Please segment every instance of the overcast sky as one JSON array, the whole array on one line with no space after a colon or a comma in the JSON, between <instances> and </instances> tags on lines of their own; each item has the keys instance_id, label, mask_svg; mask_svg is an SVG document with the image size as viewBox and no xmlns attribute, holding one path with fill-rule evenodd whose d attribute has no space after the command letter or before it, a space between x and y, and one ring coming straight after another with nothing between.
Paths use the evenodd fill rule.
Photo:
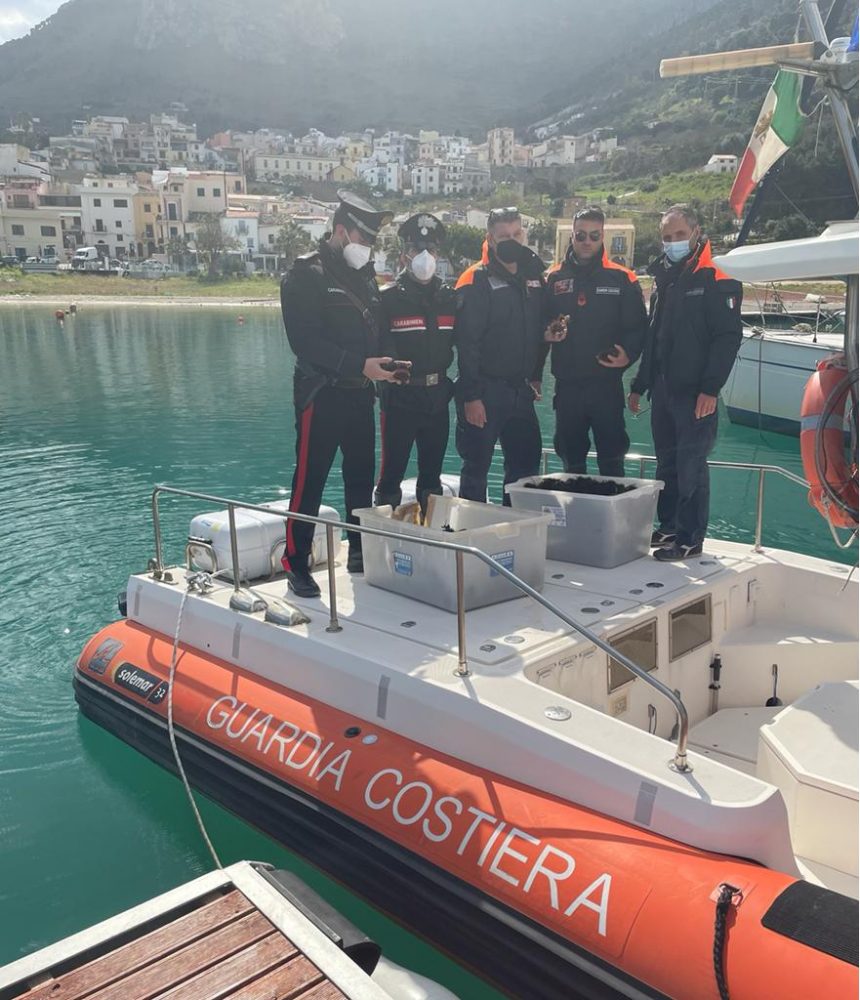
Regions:
<instances>
[{"instance_id":1,"label":"overcast sky","mask_svg":"<svg viewBox=\"0 0 860 1000\"><path fill-rule=\"evenodd\" d=\"M0 44L9 40L26 34L32 26L50 16L61 4L62 0L0 0Z\"/></svg>"}]
</instances>

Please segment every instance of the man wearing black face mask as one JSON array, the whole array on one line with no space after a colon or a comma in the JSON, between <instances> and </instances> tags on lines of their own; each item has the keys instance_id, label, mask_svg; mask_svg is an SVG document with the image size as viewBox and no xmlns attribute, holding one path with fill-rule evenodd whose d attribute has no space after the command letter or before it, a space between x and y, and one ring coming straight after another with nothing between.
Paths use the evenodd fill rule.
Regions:
<instances>
[{"instance_id":1,"label":"man wearing black face mask","mask_svg":"<svg viewBox=\"0 0 860 1000\"><path fill-rule=\"evenodd\" d=\"M418 467L417 498L425 509L429 494L442 494L441 472L449 435L449 405L454 386L446 374L453 360L454 291L436 276L436 264L446 230L438 218L425 212L409 217L398 229L403 248L400 260L401 270L395 282L382 289L382 353L411 363L407 380L381 386L381 463L375 498L377 504L399 505L402 497L401 485L414 443L417 448Z\"/></svg>"},{"instance_id":2,"label":"man wearing black face mask","mask_svg":"<svg viewBox=\"0 0 860 1000\"><path fill-rule=\"evenodd\" d=\"M460 496L486 503L488 473L496 443L500 441L504 459L504 484L538 473L541 454L541 435L533 403L540 398L543 332L542 327L543 263L525 244L520 212L515 208L493 209L488 216L488 230L482 260L465 271L457 283L457 310L454 334L458 355L459 377L456 386L457 416L456 443L462 462Z\"/></svg>"},{"instance_id":3,"label":"man wearing black face mask","mask_svg":"<svg viewBox=\"0 0 860 1000\"><path fill-rule=\"evenodd\" d=\"M571 242L563 262L550 270L547 279L545 310L547 348L552 344L552 371L556 380L554 403L556 418L555 448L568 473L585 473L590 432L593 436L599 471L602 476L619 477L624 475L624 458L629 446L624 417L625 403L622 376L626 368L638 359L648 321L642 291L634 272L609 260L604 247L604 213L596 207L582 209L574 216Z\"/></svg>"},{"instance_id":4,"label":"man wearing black face mask","mask_svg":"<svg viewBox=\"0 0 860 1000\"><path fill-rule=\"evenodd\" d=\"M373 381L393 381L394 373L381 367L393 360L379 350L379 297L371 255L377 232L393 218L390 212L381 212L351 192L339 192L340 204L334 215L333 228L314 252L298 259L281 285L282 314L289 343L296 356L294 387L297 461L292 484L290 511L317 516L327 478L338 448L343 456L342 469L347 522L356 523L352 510L370 506L373 486L375 433ZM315 525L289 519L283 563L290 590L299 597L317 597L320 592L309 564ZM363 572L361 535L348 533L349 551L347 566L350 572Z\"/></svg>"}]
</instances>

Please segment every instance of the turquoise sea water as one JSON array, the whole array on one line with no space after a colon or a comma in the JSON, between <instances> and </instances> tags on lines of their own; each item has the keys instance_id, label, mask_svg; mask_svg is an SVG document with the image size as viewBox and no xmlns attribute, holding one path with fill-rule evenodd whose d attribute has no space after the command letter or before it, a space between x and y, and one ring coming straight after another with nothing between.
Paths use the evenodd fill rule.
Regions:
<instances>
[{"instance_id":1,"label":"turquoise sea water","mask_svg":"<svg viewBox=\"0 0 860 1000\"><path fill-rule=\"evenodd\" d=\"M78 715L70 684L74 659L91 633L116 616L116 596L130 572L142 571L153 551L148 499L153 483L162 482L258 502L277 498L289 488L294 456L290 356L277 310L249 310L239 326L237 309L108 308L87 306L60 326L48 306L1 307L0 312L0 906L0 964L19 956L207 871L211 864L178 781ZM264 859L295 870L380 943L391 958L441 981L463 998L493 999L497 993L223 809L201 800L203 818L223 860ZM764 543L847 562L855 555L837 553L822 520L808 507L803 490L776 478L768 481ZM712 534L736 540L752 538L757 480L753 473L714 472ZM777 464L800 473L798 440L731 426L724 419L715 458ZM167 555L178 562L190 518L199 510L167 500L163 510ZM647 415L628 423L634 451L651 453ZM343 510L339 474L324 501ZM551 442L551 407L540 404L546 442ZM447 469L459 468L452 447ZM498 499L501 475L491 480Z\"/></svg>"}]
</instances>

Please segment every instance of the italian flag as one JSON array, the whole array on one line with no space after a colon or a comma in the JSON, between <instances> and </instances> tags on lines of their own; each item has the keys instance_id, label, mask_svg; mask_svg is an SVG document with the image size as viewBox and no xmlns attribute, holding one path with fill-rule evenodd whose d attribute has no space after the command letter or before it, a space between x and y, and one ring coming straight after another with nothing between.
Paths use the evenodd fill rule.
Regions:
<instances>
[{"instance_id":1,"label":"italian flag","mask_svg":"<svg viewBox=\"0 0 860 1000\"><path fill-rule=\"evenodd\" d=\"M799 106L801 79L799 75L788 71L780 70L769 90L754 128L751 138L740 165L729 196L729 203L738 218L742 215L745 202L756 186L799 136L804 118Z\"/></svg>"}]
</instances>

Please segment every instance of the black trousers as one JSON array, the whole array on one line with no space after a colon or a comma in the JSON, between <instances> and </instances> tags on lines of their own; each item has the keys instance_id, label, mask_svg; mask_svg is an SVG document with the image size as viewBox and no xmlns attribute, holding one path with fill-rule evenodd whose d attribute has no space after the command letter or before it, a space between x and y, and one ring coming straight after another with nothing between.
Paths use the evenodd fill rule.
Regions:
<instances>
[{"instance_id":1,"label":"black trousers","mask_svg":"<svg viewBox=\"0 0 860 1000\"><path fill-rule=\"evenodd\" d=\"M296 407L296 464L292 484L290 510L314 516L318 514L326 481L337 452L341 450L346 520L350 523L359 523L352 513L353 509L371 506L375 464L374 390L371 386L364 388L347 388L327 386L320 390L312 402L302 410ZM283 563L285 569L308 567L315 526L311 523L288 519L286 547ZM361 549L361 535L348 532L349 548Z\"/></svg>"},{"instance_id":2,"label":"black trousers","mask_svg":"<svg viewBox=\"0 0 860 1000\"><path fill-rule=\"evenodd\" d=\"M376 504L400 505L402 497L401 486L414 444L417 450L418 470L416 496L423 506L429 493L442 494L441 474L449 436L449 384L421 389L426 398L418 401L425 405L414 407L397 403L386 405L380 416L381 442L381 467L375 495ZM427 398L438 389L438 399Z\"/></svg>"},{"instance_id":3,"label":"black trousers","mask_svg":"<svg viewBox=\"0 0 860 1000\"><path fill-rule=\"evenodd\" d=\"M659 374L651 391L651 425L657 463L655 478L665 484L659 496L657 514L660 530L667 533L676 533L678 544L696 546L703 544L708 528L710 491L708 457L716 441L718 426L718 412L699 419L695 418L696 394L672 392Z\"/></svg>"},{"instance_id":4,"label":"black trousers","mask_svg":"<svg viewBox=\"0 0 860 1000\"><path fill-rule=\"evenodd\" d=\"M594 443L600 476L624 477L624 459L630 444L625 425L625 398L621 375L616 378L595 378L581 381L557 380L554 401L556 420L554 447L568 473L585 473L591 433Z\"/></svg>"},{"instance_id":5,"label":"black trousers","mask_svg":"<svg viewBox=\"0 0 860 1000\"><path fill-rule=\"evenodd\" d=\"M462 460L460 496L466 499L487 502L487 478L497 441L501 444L504 464L504 485L539 473L542 444L539 424L534 406L535 399L533 391L526 382L514 385L501 380L485 379L483 399L487 421L482 429L466 422L462 401L457 404L456 446ZM503 503L509 506L509 498L505 493Z\"/></svg>"}]
</instances>

